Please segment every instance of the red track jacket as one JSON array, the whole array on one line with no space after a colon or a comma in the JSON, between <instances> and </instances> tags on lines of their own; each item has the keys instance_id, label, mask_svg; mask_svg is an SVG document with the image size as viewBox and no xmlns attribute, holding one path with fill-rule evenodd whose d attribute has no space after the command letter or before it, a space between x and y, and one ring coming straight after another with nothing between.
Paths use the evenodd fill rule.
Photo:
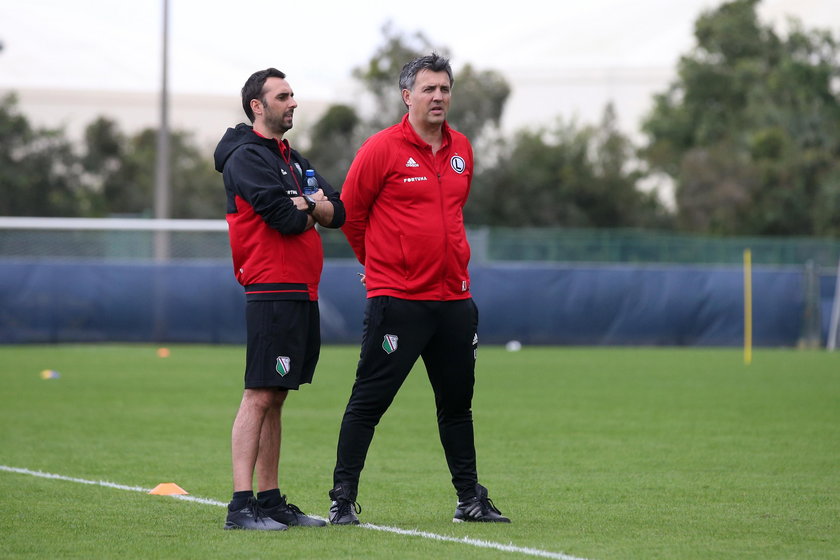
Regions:
<instances>
[{"instance_id":1,"label":"red track jacket","mask_svg":"<svg viewBox=\"0 0 840 560\"><path fill-rule=\"evenodd\" d=\"M359 149L346 178L340 195L346 211L346 220L342 229L361 264L365 267L368 296L392 296L405 299L441 301L470 298L468 266L470 251L465 232L462 209L468 197L473 173L473 151L467 138L444 123L442 148L434 156L430 146L416 134L406 115L402 121L370 137Z\"/></svg>"}]
</instances>

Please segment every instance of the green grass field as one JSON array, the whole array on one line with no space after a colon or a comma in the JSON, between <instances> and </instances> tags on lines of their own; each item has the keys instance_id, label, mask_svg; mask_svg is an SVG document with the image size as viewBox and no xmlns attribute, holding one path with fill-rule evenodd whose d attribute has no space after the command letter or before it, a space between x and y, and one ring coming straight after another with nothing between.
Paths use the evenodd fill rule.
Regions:
<instances>
[{"instance_id":1,"label":"green grass field","mask_svg":"<svg viewBox=\"0 0 840 560\"><path fill-rule=\"evenodd\" d=\"M747 559L840 558L840 353L758 349L747 367L738 349L526 348L517 353L494 347L481 347L474 410L480 476L497 506L514 521L508 526L451 523L455 499L438 440L432 394L422 368L416 368L378 429L360 485L361 522L387 528L384 532L368 526L300 529L271 534L221 530L230 490L229 430L241 395L243 348L226 346L173 346L169 358L159 358L153 346L111 345L0 347L0 492L2 496L0 558L355 558L378 559L577 557L589 560L634 559ZM339 421L353 380L357 347L325 346L315 383L288 397L284 418L281 488L304 512L326 517ZM184 501L144 492L162 482L174 482L207 503ZM36 476L35 472L128 486L135 490ZM59 371L60 378L44 380L39 373L48 369Z\"/></svg>"}]
</instances>

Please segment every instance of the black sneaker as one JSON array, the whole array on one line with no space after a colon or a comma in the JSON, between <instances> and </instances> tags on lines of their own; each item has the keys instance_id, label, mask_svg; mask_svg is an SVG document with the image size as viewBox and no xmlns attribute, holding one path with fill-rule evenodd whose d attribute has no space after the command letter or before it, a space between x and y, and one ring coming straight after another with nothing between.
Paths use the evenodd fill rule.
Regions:
<instances>
[{"instance_id":1,"label":"black sneaker","mask_svg":"<svg viewBox=\"0 0 840 560\"><path fill-rule=\"evenodd\" d=\"M325 521L305 515L298 507L293 504L286 502L286 495L280 495L280 504L272 507L263 507L261 511L266 516L278 522L288 526L322 527L327 525Z\"/></svg>"},{"instance_id":2,"label":"black sneaker","mask_svg":"<svg viewBox=\"0 0 840 560\"><path fill-rule=\"evenodd\" d=\"M329 496L333 500L329 512L329 519L331 524L336 525L356 525L360 523L357 514L361 513L361 506L354 501L348 498L340 486L329 492Z\"/></svg>"},{"instance_id":3,"label":"black sneaker","mask_svg":"<svg viewBox=\"0 0 840 560\"><path fill-rule=\"evenodd\" d=\"M224 529L228 530L233 529L260 530L278 531L288 529L287 525L276 521L266 515L260 508L256 498L251 497L245 507L241 509L233 511L228 511Z\"/></svg>"},{"instance_id":4,"label":"black sneaker","mask_svg":"<svg viewBox=\"0 0 840 560\"><path fill-rule=\"evenodd\" d=\"M453 518L453 522L495 522L510 523L510 519L502 515L500 511L495 507L492 501L488 496L487 489L480 485L476 485L476 496L462 502L458 502Z\"/></svg>"}]
</instances>

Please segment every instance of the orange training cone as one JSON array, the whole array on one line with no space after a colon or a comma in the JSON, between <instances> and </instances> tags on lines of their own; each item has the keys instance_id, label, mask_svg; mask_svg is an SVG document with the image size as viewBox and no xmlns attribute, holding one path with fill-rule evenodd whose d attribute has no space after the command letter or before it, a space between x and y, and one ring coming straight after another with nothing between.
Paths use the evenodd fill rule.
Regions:
<instances>
[{"instance_id":1,"label":"orange training cone","mask_svg":"<svg viewBox=\"0 0 840 560\"><path fill-rule=\"evenodd\" d=\"M174 483L161 483L149 492L149 494L160 495L186 495L189 493Z\"/></svg>"}]
</instances>

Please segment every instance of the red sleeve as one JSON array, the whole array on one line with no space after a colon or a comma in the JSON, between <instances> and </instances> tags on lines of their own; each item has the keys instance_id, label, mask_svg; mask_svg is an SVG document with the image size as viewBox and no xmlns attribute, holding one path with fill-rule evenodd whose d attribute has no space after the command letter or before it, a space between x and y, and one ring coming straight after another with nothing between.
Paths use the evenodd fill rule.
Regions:
<instances>
[{"instance_id":1,"label":"red sleeve","mask_svg":"<svg viewBox=\"0 0 840 560\"><path fill-rule=\"evenodd\" d=\"M373 204L381 189L385 179L387 162L386 150L377 149L381 143L368 141L359 150L351 165L342 188L341 199L344 205L346 214L345 222L342 229L359 262L364 266L366 257L365 240L369 216Z\"/></svg>"}]
</instances>

